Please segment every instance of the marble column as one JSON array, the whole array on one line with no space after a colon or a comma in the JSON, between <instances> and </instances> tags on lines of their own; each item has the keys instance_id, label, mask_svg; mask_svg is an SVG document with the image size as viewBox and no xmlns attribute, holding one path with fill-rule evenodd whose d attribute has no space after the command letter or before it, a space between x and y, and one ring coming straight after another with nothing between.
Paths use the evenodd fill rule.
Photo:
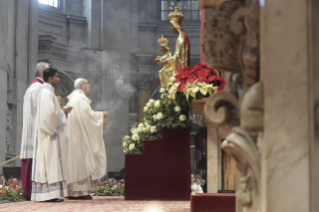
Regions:
<instances>
[{"instance_id":1,"label":"marble column","mask_svg":"<svg viewBox=\"0 0 319 212\"><path fill-rule=\"evenodd\" d=\"M7 94L7 53L6 55L7 50L8 28L8 0L0 1L0 57L0 110L0 135L2 135L0 138L0 163L6 160L6 156L6 120L7 100L6 102ZM0 173L2 173L2 167L0 167Z\"/></svg>"},{"instance_id":2,"label":"marble column","mask_svg":"<svg viewBox=\"0 0 319 212\"><path fill-rule=\"evenodd\" d=\"M261 19L261 63L262 79L264 83L265 107L264 134L262 146L262 212L270 211L274 212L281 211L297 212L304 211L319 211L319 183L318 171L319 157L319 148L318 125L318 112L317 107L319 100L319 76L318 71L319 65L318 61L319 53L319 24L318 20L319 6L318 1L291 0L268 0L261 3L262 12Z\"/></svg>"},{"instance_id":3,"label":"marble column","mask_svg":"<svg viewBox=\"0 0 319 212\"><path fill-rule=\"evenodd\" d=\"M221 143L220 139L218 135L218 128L211 122L207 120L205 124L207 128L207 192L210 193L217 193L219 189L220 190L222 189L221 168L222 168L221 163Z\"/></svg>"}]
</instances>

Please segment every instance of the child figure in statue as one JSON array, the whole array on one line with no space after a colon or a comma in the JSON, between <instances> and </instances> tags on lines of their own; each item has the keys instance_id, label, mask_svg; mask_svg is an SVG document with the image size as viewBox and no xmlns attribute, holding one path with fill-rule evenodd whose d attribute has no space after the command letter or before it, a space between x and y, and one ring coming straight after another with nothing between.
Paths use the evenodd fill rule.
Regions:
<instances>
[{"instance_id":1,"label":"child figure in statue","mask_svg":"<svg viewBox=\"0 0 319 212\"><path fill-rule=\"evenodd\" d=\"M167 44L169 42L168 41L165 37L164 39L163 34L159 40L157 41L160 46L161 53L162 52L166 54L162 56L154 55L157 64L161 67L163 67L159 72L159 76L161 84L161 87L166 88L169 82L169 80L171 76L175 76L177 73L176 74L175 64L174 60L171 60L163 65L162 61L167 61L172 57L171 54L170 49Z\"/></svg>"}]
</instances>

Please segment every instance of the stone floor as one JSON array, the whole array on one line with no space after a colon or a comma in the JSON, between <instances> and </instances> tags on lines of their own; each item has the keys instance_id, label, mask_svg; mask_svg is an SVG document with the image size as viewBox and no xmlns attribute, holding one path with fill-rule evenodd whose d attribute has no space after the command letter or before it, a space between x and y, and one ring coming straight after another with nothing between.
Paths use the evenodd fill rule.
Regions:
<instances>
[{"instance_id":1,"label":"stone floor","mask_svg":"<svg viewBox=\"0 0 319 212\"><path fill-rule=\"evenodd\" d=\"M125 201L123 197L93 197L93 200L69 200L65 199L65 201L61 203L47 203L28 201L24 202L12 203L0 204L0 212L27 212L31 211L36 212L45 212L49 211L56 212L77 212L81 211L90 212L142 212L190 212L190 201Z\"/></svg>"}]
</instances>

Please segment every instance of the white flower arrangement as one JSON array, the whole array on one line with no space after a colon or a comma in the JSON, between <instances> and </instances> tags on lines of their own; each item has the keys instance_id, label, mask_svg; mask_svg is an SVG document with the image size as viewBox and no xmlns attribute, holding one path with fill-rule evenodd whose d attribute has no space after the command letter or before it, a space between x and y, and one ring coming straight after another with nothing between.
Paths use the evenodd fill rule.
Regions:
<instances>
[{"instance_id":1,"label":"white flower arrangement","mask_svg":"<svg viewBox=\"0 0 319 212\"><path fill-rule=\"evenodd\" d=\"M149 102L152 106L153 105L155 101L154 99L150 99Z\"/></svg>"},{"instance_id":2,"label":"white flower arrangement","mask_svg":"<svg viewBox=\"0 0 319 212\"><path fill-rule=\"evenodd\" d=\"M138 126L138 128L143 128L144 126L143 122L142 124L141 122Z\"/></svg>"},{"instance_id":3,"label":"white flower arrangement","mask_svg":"<svg viewBox=\"0 0 319 212\"><path fill-rule=\"evenodd\" d=\"M170 82L174 83L176 80L177 79L173 76L171 77L170 78Z\"/></svg>"},{"instance_id":4,"label":"white flower arrangement","mask_svg":"<svg viewBox=\"0 0 319 212\"><path fill-rule=\"evenodd\" d=\"M156 117L158 120L163 119L164 116L163 115L160 111L159 113L157 113Z\"/></svg>"},{"instance_id":5,"label":"white flower arrangement","mask_svg":"<svg viewBox=\"0 0 319 212\"><path fill-rule=\"evenodd\" d=\"M155 108L160 108L161 104L160 105L160 100L156 100L154 104Z\"/></svg>"},{"instance_id":6,"label":"white flower arrangement","mask_svg":"<svg viewBox=\"0 0 319 212\"><path fill-rule=\"evenodd\" d=\"M131 131L132 134L137 134L138 132L136 128L132 128Z\"/></svg>"},{"instance_id":7,"label":"white flower arrangement","mask_svg":"<svg viewBox=\"0 0 319 212\"><path fill-rule=\"evenodd\" d=\"M138 134L133 134L132 137L133 140L138 141L140 138Z\"/></svg>"},{"instance_id":8,"label":"white flower arrangement","mask_svg":"<svg viewBox=\"0 0 319 212\"><path fill-rule=\"evenodd\" d=\"M137 123L132 126L131 130L132 136L123 138L126 144L123 143L123 149L124 153L135 153L135 154L143 152L143 143L144 139L150 139L152 140L161 138L161 134L162 128L171 128L188 127L191 123L187 117L187 116L182 113L188 109L188 104L185 97L180 95L180 92L171 93L163 88L164 93L161 94L161 99L157 100L150 99L147 104L144 108L144 114L143 123ZM176 86L175 89L176 91L178 85L171 84L170 88ZM174 82L176 78L171 78L172 82Z\"/></svg>"},{"instance_id":9,"label":"white flower arrangement","mask_svg":"<svg viewBox=\"0 0 319 212\"><path fill-rule=\"evenodd\" d=\"M182 113L179 117L179 118L180 121L184 121L188 118L184 115Z\"/></svg>"},{"instance_id":10,"label":"white flower arrangement","mask_svg":"<svg viewBox=\"0 0 319 212\"><path fill-rule=\"evenodd\" d=\"M157 131L156 126L152 126L150 129L151 134L152 133L156 133Z\"/></svg>"},{"instance_id":11,"label":"white flower arrangement","mask_svg":"<svg viewBox=\"0 0 319 212\"><path fill-rule=\"evenodd\" d=\"M133 150L135 148L135 144L133 143L131 143L129 147L129 150Z\"/></svg>"}]
</instances>

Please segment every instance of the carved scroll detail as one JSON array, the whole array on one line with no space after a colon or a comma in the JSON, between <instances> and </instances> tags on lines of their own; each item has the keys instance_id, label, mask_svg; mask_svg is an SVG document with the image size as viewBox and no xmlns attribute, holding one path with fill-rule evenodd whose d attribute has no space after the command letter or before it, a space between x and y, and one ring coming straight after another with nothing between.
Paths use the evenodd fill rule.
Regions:
<instances>
[{"instance_id":1,"label":"carved scroll detail","mask_svg":"<svg viewBox=\"0 0 319 212\"><path fill-rule=\"evenodd\" d=\"M215 123L219 125L236 126L240 125L239 124L239 116L238 112L239 110L237 97L232 94L228 92L224 91L222 92L218 92L212 97L208 99L205 105L204 110L205 113L208 119Z\"/></svg>"}]
</instances>

